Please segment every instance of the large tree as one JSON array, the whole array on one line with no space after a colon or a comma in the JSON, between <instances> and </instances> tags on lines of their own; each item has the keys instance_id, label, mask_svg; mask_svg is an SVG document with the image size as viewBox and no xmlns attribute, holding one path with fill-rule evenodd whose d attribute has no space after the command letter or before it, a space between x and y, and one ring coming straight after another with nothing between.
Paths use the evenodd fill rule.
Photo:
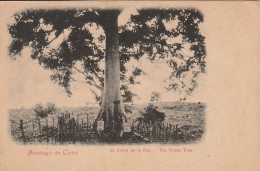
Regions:
<instances>
[{"instance_id":1,"label":"large tree","mask_svg":"<svg viewBox=\"0 0 260 171\"><path fill-rule=\"evenodd\" d=\"M10 46L10 56L14 58L26 47L31 47L31 58L39 61L39 64L45 68L53 71L52 80L62 86L69 95L71 94L70 87L71 82L77 81L73 76L76 72L84 75L85 82L101 91L101 108L97 120L104 120L105 124L105 131L117 134L121 133L125 113L123 104L122 95L126 100L131 101L134 94L129 90L128 85L136 83L135 78L143 72L140 68L135 68L130 75L126 76L127 70L125 65L132 58L138 60L142 57L146 57L151 61L164 61L173 69L165 86L169 90L174 90L188 94L192 92L197 85L197 76L205 70L205 49L204 36L200 35L199 24L204 21L201 13L194 9L138 9L130 18L128 22L121 26L118 25L118 17L123 9L69 9L65 10L53 9L29 10L18 12L14 16L15 22L9 25L9 32L12 37L12 42ZM105 60L105 66L104 70L100 67L100 63ZM93 91L97 98L100 98L94 89Z\"/></svg>"}]
</instances>

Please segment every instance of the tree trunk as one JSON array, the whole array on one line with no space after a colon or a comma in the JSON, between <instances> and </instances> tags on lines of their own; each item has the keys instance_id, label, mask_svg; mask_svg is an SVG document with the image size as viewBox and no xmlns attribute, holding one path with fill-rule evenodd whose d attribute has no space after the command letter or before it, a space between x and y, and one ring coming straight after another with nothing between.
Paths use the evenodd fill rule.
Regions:
<instances>
[{"instance_id":1,"label":"tree trunk","mask_svg":"<svg viewBox=\"0 0 260 171\"><path fill-rule=\"evenodd\" d=\"M105 71L104 88L102 101L100 113L101 118L104 120L105 132L110 132L116 134L121 134L123 127L123 117L125 112L122 100L120 93L120 64L119 49L118 26L118 16L121 12L117 10L111 10L103 12L101 24L105 32L106 38L106 42L105 65Z\"/></svg>"}]
</instances>

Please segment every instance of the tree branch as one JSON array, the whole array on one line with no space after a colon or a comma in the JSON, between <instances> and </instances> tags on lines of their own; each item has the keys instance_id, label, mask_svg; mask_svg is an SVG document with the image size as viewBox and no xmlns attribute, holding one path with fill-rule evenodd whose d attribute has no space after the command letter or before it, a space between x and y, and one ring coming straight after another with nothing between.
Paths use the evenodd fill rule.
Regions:
<instances>
[{"instance_id":1,"label":"tree branch","mask_svg":"<svg viewBox=\"0 0 260 171\"><path fill-rule=\"evenodd\" d=\"M89 76L84 72L74 66L72 67L80 73L87 77Z\"/></svg>"},{"instance_id":2,"label":"tree branch","mask_svg":"<svg viewBox=\"0 0 260 171\"><path fill-rule=\"evenodd\" d=\"M180 59L186 62L188 62L188 61L180 57L176 56L171 56L179 59ZM171 48L168 47L169 51L172 52ZM181 52L183 53L182 50ZM180 50L181 50L181 49L180 48Z\"/></svg>"},{"instance_id":3,"label":"tree branch","mask_svg":"<svg viewBox=\"0 0 260 171\"><path fill-rule=\"evenodd\" d=\"M102 87L97 84L94 80L90 80L85 83L87 83L92 86L96 87L97 89L102 90Z\"/></svg>"},{"instance_id":4,"label":"tree branch","mask_svg":"<svg viewBox=\"0 0 260 171\"><path fill-rule=\"evenodd\" d=\"M102 90L103 87L99 86L94 80L90 80L90 79L87 81L75 80L77 79L71 78L71 81L74 82L86 83L90 85L91 86L93 86L100 90Z\"/></svg>"}]
</instances>

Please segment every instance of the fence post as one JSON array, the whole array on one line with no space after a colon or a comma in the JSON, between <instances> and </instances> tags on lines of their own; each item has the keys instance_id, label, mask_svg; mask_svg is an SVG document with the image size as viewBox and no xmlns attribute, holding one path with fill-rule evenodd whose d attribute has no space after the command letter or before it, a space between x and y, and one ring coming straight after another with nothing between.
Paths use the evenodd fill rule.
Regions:
<instances>
[{"instance_id":1,"label":"fence post","mask_svg":"<svg viewBox=\"0 0 260 171\"><path fill-rule=\"evenodd\" d=\"M48 145L48 119L46 117L46 139Z\"/></svg>"},{"instance_id":2,"label":"fence post","mask_svg":"<svg viewBox=\"0 0 260 171\"><path fill-rule=\"evenodd\" d=\"M145 129L145 126L142 122L141 130L142 134L141 134L143 137Z\"/></svg>"},{"instance_id":3,"label":"fence post","mask_svg":"<svg viewBox=\"0 0 260 171\"><path fill-rule=\"evenodd\" d=\"M154 137L158 139L159 136L158 135L159 126L157 122L155 126Z\"/></svg>"},{"instance_id":4,"label":"fence post","mask_svg":"<svg viewBox=\"0 0 260 171\"><path fill-rule=\"evenodd\" d=\"M175 127L176 126L172 125L172 136L175 136Z\"/></svg>"},{"instance_id":5,"label":"fence post","mask_svg":"<svg viewBox=\"0 0 260 171\"><path fill-rule=\"evenodd\" d=\"M63 123L63 119L62 118L64 117L59 118L59 122L58 120L59 126L59 131L60 129L59 137L59 141L62 142L63 141L64 127Z\"/></svg>"},{"instance_id":6,"label":"fence post","mask_svg":"<svg viewBox=\"0 0 260 171\"><path fill-rule=\"evenodd\" d=\"M52 125L53 129L52 127L53 131L52 129L53 134L52 132L53 136L51 137L52 141L52 145L54 141L54 136L55 136L54 132L55 126L54 128L54 116L52 119L52 123L53 123Z\"/></svg>"},{"instance_id":7,"label":"fence post","mask_svg":"<svg viewBox=\"0 0 260 171\"><path fill-rule=\"evenodd\" d=\"M162 124L160 124L159 135L160 140L162 137Z\"/></svg>"},{"instance_id":8,"label":"fence post","mask_svg":"<svg viewBox=\"0 0 260 171\"><path fill-rule=\"evenodd\" d=\"M152 123L152 122L151 120L149 126L150 126L149 130L150 128L150 137L153 141L153 132L154 128L153 130L154 126Z\"/></svg>"},{"instance_id":9,"label":"fence post","mask_svg":"<svg viewBox=\"0 0 260 171\"><path fill-rule=\"evenodd\" d=\"M79 114L77 114L77 127L79 124Z\"/></svg>"},{"instance_id":10,"label":"fence post","mask_svg":"<svg viewBox=\"0 0 260 171\"><path fill-rule=\"evenodd\" d=\"M11 135L14 136L14 130L13 125L14 121L11 121Z\"/></svg>"},{"instance_id":11,"label":"fence post","mask_svg":"<svg viewBox=\"0 0 260 171\"><path fill-rule=\"evenodd\" d=\"M92 119L92 127L91 131L93 131L94 127L95 119Z\"/></svg>"},{"instance_id":12,"label":"fence post","mask_svg":"<svg viewBox=\"0 0 260 171\"><path fill-rule=\"evenodd\" d=\"M39 124L38 122L39 128L39 133L41 133L41 121L39 117Z\"/></svg>"},{"instance_id":13,"label":"fence post","mask_svg":"<svg viewBox=\"0 0 260 171\"><path fill-rule=\"evenodd\" d=\"M149 128L148 130L149 127L147 122L146 125L146 134L149 135Z\"/></svg>"},{"instance_id":14,"label":"fence post","mask_svg":"<svg viewBox=\"0 0 260 171\"><path fill-rule=\"evenodd\" d=\"M83 117L82 119L81 128L83 131L84 122L83 121Z\"/></svg>"},{"instance_id":15,"label":"fence post","mask_svg":"<svg viewBox=\"0 0 260 171\"><path fill-rule=\"evenodd\" d=\"M139 133L140 122L138 122L137 125L137 133Z\"/></svg>"},{"instance_id":16,"label":"fence post","mask_svg":"<svg viewBox=\"0 0 260 171\"><path fill-rule=\"evenodd\" d=\"M157 127L155 123L153 126L152 134L153 140L155 138L156 132L156 127Z\"/></svg>"},{"instance_id":17,"label":"fence post","mask_svg":"<svg viewBox=\"0 0 260 171\"><path fill-rule=\"evenodd\" d=\"M25 145L25 140L26 142L25 138L23 126L23 120L21 118L20 123L20 127L22 135L22 138Z\"/></svg>"},{"instance_id":18,"label":"fence post","mask_svg":"<svg viewBox=\"0 0 260 171\"><path fill-rule=\"evenodd\" d=\"M73 139L73 142L75 142L75 133L74 129L75 125L73 125L72 128L72 132L73 136L72 134L73 138L72 136Z\"/></svg>"},{"instance_id":19,"label":"fence post","mask_svg":"<svg viewBox=\"0 0 260 171\"><path fill-rule=\"evenodd\" d=\"M164 124L164 129L165 137L164 137L166 141L167 135L167 124Z\"/></svg>"},{"instance_id":20,"label":"fence post","mask_svg":"<svg viewBox=\"0 0 260 171\"><path fill-rule=\"evenodd\" d=\"M170 139L172 135L171 131L172 133L172 124L170 124L169 133L169 137Z\"/></svg>"},{"instance_id":21,"label":"fence post","mask_svg":"<svg viewBox=\"0 0 260 171\"><path fill-rule=\"evenodd\" d=\"M33 131L33 137L35 143L35 137L34 124L34 119L32 119L32 123Z\"/></svg>"},{"instance_id":22,"label":"fence post","mask_svg":"<svg viewBox=\"0 0 260 171\"><path fill-rule=\"evenodd\" d=\"M134 132L134 119L132 119L132 121L131 132Z\"/></svg>"},{"instance_id":23,"label":"fence post","mask_svg":"<svg viewBox=\"0 0 260 171\"><path fill-rule=\"evenodd\" d=\"M160 123L160 127L159 132L160 140L163 136L162 134L163 128L163 127L162 123Z\"/></svg>"},{"instance_id":24,"label":"fence post","mask_svg":"<svg viewBox=\"0 0 260 171\"><path fill-rule=\"evenodd\" d=\"M153 140L153 125L152 125L150 120L149 129L149 135L152 140Z\"/></svg>"},{"instance_id":25,"label":"fence post","mask_svg":"<svg viewBox=\"0 0 260 171\"><path fill-rule=\"evenodd\" d=\"M83 129L83 117L82 120L81 124L79 124L79 138L81 142L82 140L82 134L81 133Z\"/></svg>"},{"instance_id":26,"label":"fence post","mask_svg":"<svg viewBox=\"0 0 260 171\"><path fill-rule=\"evenodd\" d=\"M139 128L139 134L142 135L142 123L140 121Z\"/></svg>"},{"instance_id":27,"label":"fence post","mask_svg":"<svg viewBox=\"0 0 260 171\"><path fill-rule=\"evenodd\" d=\"M176 129L175 133L176 135L176 139L178 139L178 125L176 125Z\"/></svg>"},{"instance_id":28,"label":"fence post","mask_svg":"<svg viewBox=\"0 0 260 171\"><path fill-rule=\"evenodd\" d=\"M167 122L166 133L166 142L168 139L168 124Z\"/></svg>"},{"instance_id":29,"label":"fence post","mask_svg":"<svg viewBox=\"0 0 260 171\"><path fill-rule=\"evenodd\" d=\"M89 115L87 113L87 131L89 131Z\"/></svg>"},{"instance_id":30,"label":"fence post","mask_svg":"<svg viewBox=\"0 0 260 171\"><path fill-rule=\"evenodd\" d=\"M165 123L163 123L162 128L162 138L165 139L165 133L164 135L165 131Z\"/></svg>"}]
</instances>

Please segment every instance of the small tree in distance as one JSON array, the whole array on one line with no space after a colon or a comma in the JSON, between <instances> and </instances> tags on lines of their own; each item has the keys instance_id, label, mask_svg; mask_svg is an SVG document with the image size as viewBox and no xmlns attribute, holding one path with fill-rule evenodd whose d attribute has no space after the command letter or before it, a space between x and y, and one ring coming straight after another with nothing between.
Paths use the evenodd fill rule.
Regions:
<instances>
[{"instance_id":1,"label":"small tree in distance","mask_svg":"<svg viewBox=\"0 0 260 171\"><path fill-rule=\"evenodd\" d=\"M158 102L159 101L161 97L160 98L160 93L158 92L152 92L151 98L150 101L153 102Z\"/></svg>"},{"instance_id":2,"label":"small tree in distance","mask_svg":"<svg viewBox=\"0 0 260 171\"><path fill-rule=\"evenodd\" d=\"M38 118L44 118L48 116L50 114L54 114L52 113L56 112L56 108L54 103L49 103L49 102L45 105L47 106L43 106L42 104L36 104L34 108L35 116Z\"/></svg>"}]
</instances>

